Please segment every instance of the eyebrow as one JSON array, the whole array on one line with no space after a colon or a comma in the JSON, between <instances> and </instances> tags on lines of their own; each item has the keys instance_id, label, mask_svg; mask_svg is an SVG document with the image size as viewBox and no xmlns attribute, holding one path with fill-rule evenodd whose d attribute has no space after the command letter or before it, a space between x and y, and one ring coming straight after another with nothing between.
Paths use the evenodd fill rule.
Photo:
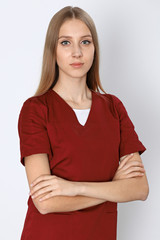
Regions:
<instances>
[{"instance_id":1,"label":"eyebrow","mask_svg":"<svg viewBox=\"0 0 160 240\"><path fill-rule=\"evenodd\" d=\"M57 39L64 38L73 38L70 36L61 36ZM85 36L81 36L81 38L86 37L91 37L92 39L92 36L90 35L83 35Z\"/></svg>"}]
</instances>

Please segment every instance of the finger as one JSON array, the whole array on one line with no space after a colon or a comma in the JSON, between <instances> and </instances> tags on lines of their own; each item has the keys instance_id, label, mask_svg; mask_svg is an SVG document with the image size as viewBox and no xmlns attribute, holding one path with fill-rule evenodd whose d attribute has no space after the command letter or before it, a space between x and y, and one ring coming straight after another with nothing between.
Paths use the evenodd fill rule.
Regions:
<instances>
[{"instance_id":1,"label":"finger","mask_svg":"<svg viewBox=\"0 0 160 240\"><path fill-rule=\"evenodd\" d=\"M129 161L131 162L127 162L121 169L125 170L126 169L130 168L130 167L134 166L137 167L135 166L140 167L144 168L144 166L141 162L137 161Z\"/></svg>"},{"instance_id":2,"label":"finger","mask_svg":"<svg viewBox=\"0 0 160 240\"><path fill-rule=\"evenodd\" d=\"M30 194L31 195L35 193L37 191L41 189L50 185L50 181L44 181L42 182L41 182L36 185L31 189Z\"/></svg>"},{"instance_id":3,"label":"finger","mask_svg":"<svg viewBox=\"0 0 160 240\"><path fill-rule=\"evenodd\" d=\"M52 190L51 186L45 188L38 190L40 191L37 191L33 194L31 195L32 199L33 197L34 199L43 194L45 194L51 191L52 191Z\"/></svg>"},{"instance_id":4,"label":"finger","mask_svg":"<svg viewBox=\"0 0 160 240\"><path fill-rule=\"evenodd\" d=\"M128 160L133 157L133 154L131 154L127 155L122 161L121 159L120 166L121 166L125 165Z\"/></svg>"},{"instance_id":5,"label":"finger","mask_svg":"<svg viewBox=\"0 0 160 240\"><path fill-rule=\"evenodd\" d=\"M128 174L132 172L140 172L144 173L145 171L145 169L140 167L132 167L128 168L126 171L125 169L125 174Z\"/></svg>"},{"instance_id":6,"label":"finger","mask_svg":"<svg viewBox=\"0 0 160 240\"><path fill-rule=\"evenodd\" d=\"M133 172L131 173L127 175L126 174L126 178L131 178L136 177L140 176L138 177L143 176L144 176L144 173L137 172Z\"/></svg>"},{"instance_id":7,"label":"finger","mask_svg":"<svg viewBox=\"0 0 160 240\"><path fill-rule=\"evenodd\" d=\"M53 175L42 175L40 176L33 181L30 185L32 187L38 183L42 181L50 179L52 176Z\"/></svg>"},{"instance_id":8,"label":"finger","mask_svg":"<svg viewBox=\"0 0 160 240\"><path fill-rule=\"evenodd\" d=\"M53 192L51 192L39 199L39 201L43 201L57 195L56 193L52 191Z\"/></svg>"},{"instance_id":9,"label":"finger","mask_svg":"<svg viewBox=\"0 0 160 240\"><path fill-rule=\"evenodd\" d=\"M120 163L119 168L120 169L126 164L129 159L133 157L133 154L131 154L129 155L123 159Z\"/></svg>"}]
</instances>

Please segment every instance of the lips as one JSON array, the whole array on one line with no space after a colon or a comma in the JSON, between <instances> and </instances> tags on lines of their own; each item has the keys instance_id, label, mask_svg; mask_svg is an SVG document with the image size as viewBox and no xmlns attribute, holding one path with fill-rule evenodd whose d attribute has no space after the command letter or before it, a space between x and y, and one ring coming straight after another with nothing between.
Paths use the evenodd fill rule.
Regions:
<instances>
[{"instance_id":1,"label":"lips","mask_svg":"<svg viewBox=\"0 0 160 240\"><path fill-rule=\"evenodd\" d=\"M73 63L70 65L75 66L80 66L84 64L80 62L76 62L78 63Z\"/></svg>"}]
</instances>

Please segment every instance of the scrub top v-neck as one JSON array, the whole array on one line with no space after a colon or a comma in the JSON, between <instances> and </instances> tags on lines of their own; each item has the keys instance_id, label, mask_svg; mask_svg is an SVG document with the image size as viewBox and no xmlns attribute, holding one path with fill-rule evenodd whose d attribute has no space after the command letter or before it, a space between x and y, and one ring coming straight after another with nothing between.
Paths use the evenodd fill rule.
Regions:
<instances>
[{"instance_id":1,"label":"scrub top v-neck","mask_svg":"<svg viewBox=\"0 0 160 240\"><path fill-rule=\"evenodd\" d=\"M73 114L73 121L72 121L74 125L75 126L80 129L88 128L87 127L90 121L90 117L91 119L93 114L92 113L94 110L94 93L91 89L91 94L92 98L91 103L92 101L89 114L85 124L83 125L80 124L74 111L70 105L55 91L52 89L50 89L51 93L60 101L61 101L64 106L64 107L68 108L68 109L71 113L72 116ZM67 109L66 110L67 112Z\"/></svg>"},{"instance_id":2,"label":"scrub top v-neck","mask_svg":"<svg viewBox=\"0 0 160 240\"><path fill-rule=\"evenodd\" d=\"M74 111L68 103L57 93L52 88L41 95L30 97L24 102L19 115L18 124L18 131L20 139L20 161L25 167L24 157L32 154L41 153L48 153L49 165L51 170L51 174L56 175L70 181L99 182L111 181L118 167L120 157L135 152L143 153L146 149L140 140L125 107L120 99L114 95L109 93L105 94L91 90L92 96L92 101L90 111L87 119L84 125L80 124ZM116 240L117 224L117 203L108 201L97 205L74 211L62 212L55 212L43 215L39 213L33 202L31 196L28 199L28 207L21 238L21 240L31 240L35 239L44 240L92 240Z\"/></svg>"},{"instance_id":3,"label":"scrub top v-neck","mask_svg":"<svg viewBox=\"0 0 160 240\"><path fill-rule=\"evenodd\" d=\"M78 120L80 123L80 124L84 126L88 117L89 111L90 113L90 108L86 109L75 109L73 108L74 111L76 115Z\"/></svg>"}]
</instances>

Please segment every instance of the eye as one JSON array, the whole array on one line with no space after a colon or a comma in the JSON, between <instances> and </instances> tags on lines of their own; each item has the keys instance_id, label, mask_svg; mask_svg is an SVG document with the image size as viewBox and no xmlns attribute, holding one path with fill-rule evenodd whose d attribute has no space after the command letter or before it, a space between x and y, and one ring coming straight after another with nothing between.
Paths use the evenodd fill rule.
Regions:
<instances>
[{"instance_id":1,"label":"eye","mask_svg":"<svg viewBox=\"0 0 160 240\"><path fill-rule=\"evenodd\" d=\"M64 45L68 45L66 44L62 44L70 41L62 41L61 44Z\"/></svg>"},{"instance_id":2,"label":"eye","mask_svg":"<svg viewBox=\"0 0 160 240\"><path fill-rule=\"evenodd\" d=\"M85 45L89 45L91 42L88 40L83 40L82 43L85 42L87 42L87 44L82 44ZM65 40L66 41L62 41L61 44L64 45L69 45L64 43L69 43L69 41Z\"/></svg>"},{"instance_id":3,"label":"eye","mask_svg":"<svg viewBox=\"0 0 160 240\"><path fill-rule=\"evenodd\" d=\"M88 40L85 40L81 42L87 42L89 43L84 45L90 45L88 44L92 43Z\"/></svg>"}]
</instances>

